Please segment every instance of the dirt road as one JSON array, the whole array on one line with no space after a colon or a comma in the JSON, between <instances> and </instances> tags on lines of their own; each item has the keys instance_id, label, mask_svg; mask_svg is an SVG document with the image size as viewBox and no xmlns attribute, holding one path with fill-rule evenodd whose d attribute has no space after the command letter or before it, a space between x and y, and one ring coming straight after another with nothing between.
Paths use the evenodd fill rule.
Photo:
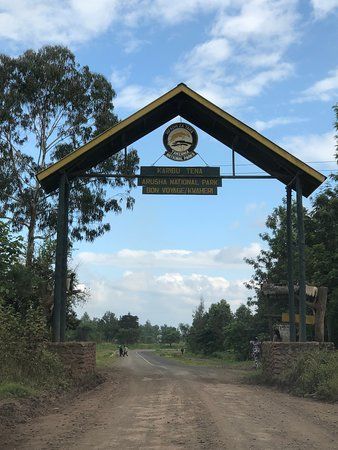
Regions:
<instances>
[{"instance_id":1,"label":"dirt road","mask_svg":"<svg viewBox=\"0 0 338 450\"><path fill-rule=\"evenodd\" d=\"M21 425L0 439L0 449L118 449L270 449L338 449L337 428L338 406L301 399L260 387L244 385L236 382L236 374L230 369L185 366L162 358L150 351L131 351L129 357L119 359L109 379L94 390L82 394L68 405L52 410L49 414L33 419L28 423Z\"/></svg>"}]
</instances>

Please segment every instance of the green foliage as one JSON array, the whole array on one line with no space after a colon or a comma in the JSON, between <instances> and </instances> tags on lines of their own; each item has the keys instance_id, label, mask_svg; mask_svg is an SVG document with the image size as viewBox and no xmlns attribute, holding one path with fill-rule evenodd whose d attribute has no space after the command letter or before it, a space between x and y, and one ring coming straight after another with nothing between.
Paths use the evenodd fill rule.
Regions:
<instances>
[{"instance_id":1,"label":"green foliage","mask_svg":"<svg viewBox=\"0 0 338 450\"><path fill-rule=\"evenodd\" d=\"M3 301L0 301L0 382L13 382L31 385L45 386L56 385L65 379L62 365L57 356L45 350L46 330L45 318L41 310L32 308L23 315L12 307L8 306L5 307Z\"/></svg>"},{"instance_id":2,"label":"green foliage","mask_svg":"<svg viewBox=\"0 0 338 450\"><path fill-rule=\"evenodd\" d=\"M25 385L21 383L11 382L5 382L0 384L0 399L3 398L13 397L16 398L21 398L33 396L37 394L37 393L36 389L35 389L30 386Z\"/></svg>"},{"instance_id":3,"label":"green foliage","mask_svg":"<svg viewBox=\"0 0 338 450\"><path fill-rule=\"evenodd\" d=\"M224 299L219 302L211 305L208 312L207 328L208 332L209 340L207 347L208 352L213 353L225 350L224 349L224 344L226 336L226 327L229 326L233 319L229 304Z\"/></svg>"},{"instance_id":4,"label":"green foliage","mask_svg":"<svg viewBox=\"0 0 338 450\"><path fill-rule=\"evenodd\" d=\"M33 261L35 242L40 236L51 235L55 232L56 220L56 195L46 196L35 178L36 173L117 123L117 118L114 112L113 103L115 93L110 83L102 75L91 72L87 66L80 66L71 50L61 46L47 46L37 50L29 50L16 57L0 54L0 215L10 219L13 232L27 230L26 262L29 266ZM79 179L73 182L70 210L71 237L78 240L86 239L91 241L111 228L109 222L103 223L104 214L111 211L118 213L122 211L123 204L128 208L133 208L134 200L130 195L131 188L135 186L134 180L114 179L93 181L85 183ZM132 149L125 162L124 155L117 155L96 166L96 170L103 172L120 172L124 169L133 174L138 164L138 154ZM111 191L117 186L122 193L114 197Z\"/></svg>"},{"instance_id":5,"label":"green foliage","mask_svg":"<svg viewBox=\"0 0 338 450\"><path fill-rule=\"evenodd\" d=\"M74 339L78 341L98 341L98 329L96 320L91 320L87 312L85 312L81 318L76 328L73 332L69 333L70 340Z\"/></svg>"},{"instance_id":6,"label":"green foliage","mask_svg":"<svg viewBox=\"0 0 338 450\"><path fill-rule=\"evenodd\" d=\"M180 339L180 332L176 328L171 326L163 325L161 328L160 332L161 336L161 343L169 344L171 348L172 343L178 343Z\"/></svg>"},{"instance_id":7,"label":"green foliage","mask_svg":"<svg viewBox=\"0 0 338 450\"><path fill-rule=\"evenodd\" d=\"M229 304L224 300L211 305L208 311L205 311L202 299L199 305L194 313L192 325L187 336L187 342L189 347L192 352L197 353L211 354L218 351L224 351L227 328L231 323L233 319Z\"/></svg>"},{"instance_id":8,"label":"green foliage","mask_svg":"<svg viewBox=\"0 0 338 450\"><path fill-rule=\"evenodd\" d=\"M8 274L14 266L20 262L20 258L23 253L23 246L21 237L14 237L10 232L8 224L7 224L0 220L0 246L1 250L0 255L0 295L6 291L10 290L10 286L7 282L6 278Z\"/></svg>"},{"instance_id":9,"label":"green foliage","mask_svg":"<svg viewBox=\"0 0 338 450\"><path fill-rule=\"evenodd\" d=\"M113 312L107 311L97 323L97 328L102 340L107 341L112 341L117 335L119 328L119 322L117 318Z\"/></svg>"},{"instance_id":10,"label":"green foliage","mask_svg":"<svg viewBox=\"0 0 338 450\"><path fill-rule=\"evenodd\" d=\"M276 380L279 385L288 389L294 394L302 396L310 396L327 400L334 401L338 401L338 356L335 352L317 351L302 354L292 363L291 367L287 370Z\"/></svg>"},{"instance_id":11,"label":"green foliage","mask_svg":"<svg viewBox=\"0 0 338 450\"><path fill-rule=\"evenodd\" d=\"M225 347L228 349L233 351L237 359L242 360L249 359L250 355L250 342L257 333L255 326L254 317L250 309L246 305L241 305L237 310L234 316L234 319L226 328Z\"/></svg>"},{"instance_id":12,"label":"green foliage","mask_svg":"<svg viewBox=\"0 0 338 450\"><path fill-rule=\"evenodd\" d=\"M190 330L190 326L189 324L179 323L178 327L180 332L181 338L182 341L185 342L187 341L187 338L189 334Z\"/></svg>"},{"instance_id":13,"label":"green foliage","mask_svg":"<svg viewBox=\"0 0 338 450\"><path fill-rule=\"evenodd\" d=\"M159 326L157 325L151 325L151 323L148 319L144 325L140 325L140 342L147 344L150 344L157 343L159 338L160 330Z\"/></svg>"},{"instance_id":14,"label":"green foliage","mask_svg":"<svg viewBox=\"0 0 338 450\"><path fill-rule=\"evenodd\" d=\"M203 300L201 299L200 303L193 314L193 319L191 328L187 337L187 343L190 349L194 353L200 353L205 351L205 342L207 342L207 323L208 317L205 309Z\"/></svg>"},{"instance_id":15,"label":"green foliage","mask_svg":"<svg viewBox=\"0 0 338 450\"><path fill-rule=\"evenodd\" d=\"M1 249L0 256L0 298L2 299L4 307L9 306L24 317L32 308L42 310L46 318L46 325L50 327L53 299L54 269L55 247L55 242L51 240L45 240L40 246L30 266L24 265L22 259L24 247L20 237L13 236L6 224L0 221L0 245ZM67 325L70 326L74 320L74 315L73 306L79 302L84 300L85 294L80 292L75 294L67 296ZM77 280L75 276L75 281L72 286L76 290Z\"/></svg>"},{"instance_id":16,"label":"green foliage","mask_svg":"<svg viewBox=\"0 0 338 450\"><path fill-rule=\"evenodd\" d=\"M119 327L118 334L117 332L117 337L120 343L131 344L135 343L139 340L140 332L138 317L132 315L129 313L126 315L121 316L118 323Z\"/></svg>"}]
</instances>

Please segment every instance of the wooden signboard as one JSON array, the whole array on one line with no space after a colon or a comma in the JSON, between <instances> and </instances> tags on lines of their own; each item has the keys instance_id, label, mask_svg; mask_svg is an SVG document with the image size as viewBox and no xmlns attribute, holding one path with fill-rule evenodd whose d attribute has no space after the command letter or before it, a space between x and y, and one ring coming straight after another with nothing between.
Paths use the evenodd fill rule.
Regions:
<instances>
[{"instance_id":1,"label":"wooden signboard","mask_svg":"<svg viewBox=\"0 0 338 450\"><path fill-rule=\"evenodd\" d=\"M144 186L142 190L142 194L152 194L173 195L217 195L217 187L178 187L154 187Z\"/></svg>"},{"instance_id":2,"label":"wooden signboard","mask_svg":"<svg viewBox=\"0 0 338 450\"><path fill-rule=\"evenodd\" d=\"M143 187L142 194L149 194L172 195L217 195L217 187L222 186L222 180L220 177L220 167L164 167L152 166L148 167L142 166L141 173L138 179L138 185Z\"/></svg>"},{"instance_id":3,"label":"wooden signboard","mask_svg":"<svg viewBox=\"0 0 338 450\"><path fill-rule=\"evenodd\" d=\"M141 166L140 171L140 176L156 176L193 177L220 177L220 167L177 167L165 166L167 167L159 166Z\"/></svg>"},{"instance_id":4,"label":"wooden signboard","mask_svg":"<svg viewBox=\"0 0 338 450\"><path fill-rule=\"evenodd\" d=\"M306 324L310 325L314 325L315 321L315 316L313 315L306 315ZM282 322L289 322L289 313L282 313ZM295 314L295 323L298 323L298 325L300 321L300 317L299 314Z\"/></svg>"}]
</instances>

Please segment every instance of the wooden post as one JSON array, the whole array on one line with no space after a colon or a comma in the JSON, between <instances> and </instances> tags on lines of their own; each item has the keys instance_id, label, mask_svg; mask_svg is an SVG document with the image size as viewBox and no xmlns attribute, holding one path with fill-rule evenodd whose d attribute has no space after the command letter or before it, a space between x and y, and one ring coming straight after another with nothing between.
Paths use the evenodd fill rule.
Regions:
<instances>
[{"instance_id":1,"label":"wooden post","mask_svg":"<svg viewBox=\"0 0 338 450\"><path fill-rule=\"evenodd\" d=\"M59 183L59 196L57 222L57 239L56 250L55 273L54 298L53 319L52 324L53 340L58 343L61 339L61 317L64 312L65 307L66 289L67 262L68 216L68 181L65 173L63 173L60 178Z\"/></svg>"},{"instance_id":2,"label":"wooden post","mask_svg":"<svg viewBox=\"0 0 338 450\"><path fill-rule=\"evenodd\" d=\"M325 332L325 326L324 328L327 299L328 289L327 287L318 287L318 293L316 301L310 305L315 311L315 340L319 342L324 342Z\"/></svg>"},{"instance_id":3,"label":"wooden post","mask_svg":"<svg viewBox=\"0 0 338 450\"><path fill-rule=\"evenodd\" d=\"M296 179L297 201L297 212L298 234L299 267L299 312L300 316L299 337L299 342L306 342L306 291L305 268L305 245L304 222L303 206L302 197L302 184L299 174Z\"/></svg>"},{"instance_id":4,"label":"wooden post","mask_svg":"<svg viewBox=\"0 0 338 450\"><path fill-rule=\"evenodd\" d=\"M293 256L292 233L292 189L290 185L286 186L287 196L287 261L288 283L288 289L289 311L289 317L290 339L291 342L296 342L295 314L294 293L293 266Z\"/></svg>"},{"instance_id":5,"label":"wooden post","mask_svg":"<svg viewBox=\"0 0 338 450\"><path fill-rule=\"evenodd\" d=\"M69 184L68 179L66 179L65 194L64 222L63 223L63 253L62 276L62 294L61 298L60 319L60 341L64 342L65 338L66 326L67 304L66 306L67 298L67 273L68 245L68 223L69 201Z\"/></svg>"}]
</instances>

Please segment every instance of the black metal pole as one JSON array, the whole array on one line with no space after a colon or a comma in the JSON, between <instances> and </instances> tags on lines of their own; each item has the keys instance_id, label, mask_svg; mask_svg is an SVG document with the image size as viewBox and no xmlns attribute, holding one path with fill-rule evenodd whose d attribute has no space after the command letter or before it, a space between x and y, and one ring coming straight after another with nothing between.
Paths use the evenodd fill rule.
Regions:
<instances>
[{"instance_id":1,"label":"black metal pole","mask_svg":"<svg viewBox=\"0 0 338 450\"><path fill-rule=\"evenodd\" d=\"M235 171L235 152L236 151L232 150L232 176L234 177L236 176Z\"/></svg>"},{"instance_id":2,"label":"black metal pole","mask_svg":"<svg viewBox=\"0 0 338 450\"><path fill-rule=\"evenodd\" d=\"M289 184L286 188L287 198L287 261L288 283L289 314L289 319L290 339L291 343L296 341L295 316L294 291L293 266L293 253L292 230L292 188Z\"/></svg>"},{"instance_id":3,"label":"black metal pole","mask_svg":"<svg viewBox=\"0 0 338 450\"><path fill-rule=\"evenodd\" d=\"M66 315L67 287L67 268L68 246L68 221L69 199L69 191L70 187L67 177L66 179L64 200L65 204L64 209L63 235L63 252L62 275L62 284L61 297L60 320L60 341L64 342L65 338L66 326Z\"/></svg>"},{"instance_id":4,"label":"black metal pole","mask_svg":"<svg viewBox=\"0 0 338 450\"><path fill-rule=\"evenodd\" d=\"M60 341L61 331L61 326L60 322L61 318L61 308L63 296L64 284L64 251L65 243L64 234L65 228L64 224L66 219L66 198L67 182L66 175L62 174L59 181L59 196L57 222L57 240L56 249L55 272L54 297L53 318L53 324L52 328L53 336L53 341L58 342Z\"/></svg>"},{"instance_id":5,"label":"black metal pole","mask_svg":"<svg viewBox=\"0 0 338 450\"><path fill-rule=\"evenodd\" d=\"M299 339L300 342L306 342L306 292L305 269L305 245L304 222L303 206L302 197L302 185L301 180L298 175L296 179L297 201L297 211L298 233L298 240L299 262L299 312L300 316Z\"/></svg>"}]
</instances>

